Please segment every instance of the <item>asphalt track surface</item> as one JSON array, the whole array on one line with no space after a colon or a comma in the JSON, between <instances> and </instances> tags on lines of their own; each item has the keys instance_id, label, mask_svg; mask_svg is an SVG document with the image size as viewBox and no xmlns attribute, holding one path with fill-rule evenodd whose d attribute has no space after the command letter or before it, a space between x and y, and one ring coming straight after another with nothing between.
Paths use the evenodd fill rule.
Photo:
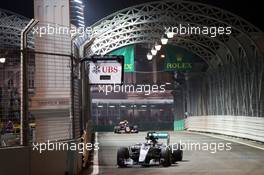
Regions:
<instances>
[{"instance_id":1,"label":"asphalt track surface","mask_svg":"<svg viewBox=\"0 0 264 175\"><path fill-rule=\"evenodd\" d=\"M159 166L145 167L137 166L125 168L118 168L116 164L116 155L118 147L126 146L145 141L146 132L142 132L138 134L124 134L102 133L98 133L98 141L100 144L100 148L98 156L99 160L99 174L112 175L162 175L173 175L177 174L182 175L264 175L264 152L263 150L232 142L216 138L195 133L183 132L170 132L171 143L175 143L180 141L189 144L189 150L185 150L183 156L183 161L166 168ZM210 145L215 144L220 145L225 144L231 144L231 150L228 150L228 146L224 148L227 150L211 153L215 151L214 147L209 148ZM190 146L190 143L194 143L198 144L202 147L203 146L204 150L199 149L199 147ZM220 150L224 149L220 146Z\"/></svg>"}]
</instances>

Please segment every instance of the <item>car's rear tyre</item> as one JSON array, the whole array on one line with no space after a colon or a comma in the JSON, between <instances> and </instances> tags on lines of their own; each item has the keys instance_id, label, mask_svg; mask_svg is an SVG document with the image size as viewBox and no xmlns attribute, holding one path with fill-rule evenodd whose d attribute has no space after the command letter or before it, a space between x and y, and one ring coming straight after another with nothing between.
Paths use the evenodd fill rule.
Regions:
<instances>
[{"instance_id":1,"label":"car's rear tyre","mask_svg":"<svg viewBox=\"0 0 264 175\"><path fill-rule=\"evenodd\" d=\"M173 149L171 149L172 151L172 163L174 163L178 161L182 161L183 157L183 153L182 148L180 144L176 144L178 145L173 145Z\"/></svg>"},{"instance_id":2,"label":"car's rear tyre","mask_svg":"<svg viewBox=\"0 0 264 175\"><path fill-rule=\"evenodd\" d=\"M122 147L118 149L117 154L117 165L121 168L122 168L126 167L125 160L128 159L129 159L129 152L128 148L124 147Z\"/></svg>"},{"instance_id":3,"label":"car's rear tyre","mask_svg":"<svg viewBox=\"0 0 264 175\"><path fill-rule=\"evenodd\" d=\"M114 129L114 133L119 133L120 127L119 126L115 126Z\"/></svg>"},{"instance_id":4,"label":"car's rear tyre","mask_svg":"<svg viewBox=\"0 0 264 175\"><path fill-rule=\"evenodd\" d=\"M171 154L170 149L166 148L167 149L162 149L161 154L161 162L162 166L166 167L171 166Z\"/></svg>"},{"instance_id":5,"label":"car's rear tyre","mask_svg":"<svg viewBox=\"0 0 264 175\"><path fill-rule=\"evenodd\" d=\"M133 126L134 133L138 133L139 131L138 130L138 126L136 125Z\"/></svg>"},{"instance_id":6,"label":"car's rear tyre","mask_svg":"<svg viewBox=\"0 0 264 175\"><path fill-rule=\"evenodd\" d=\"M182 161L183 159L183 151L181 150L179 154L178 161Z\"/></svg>"},{"instance_id":7,"label":"car's rear tyre","mask_svg":"<svg viewBox=\"0 0 264 175\"><path fill-rule=\"evenodd\" d=\"M125 127L125 131L126 133L130 133L131 131L130 127Z\"/></svg>"},{"instance_id":8,"label":"car's rear tyre","mask_svg":"<svg viewBox=\"0 0 264 175\"><path fill-rule=\"evenodd\" d=\"M182 150L178 150L174 152L173 155L175 162L180 161L182 161L183 157L183 151Z\"/></svg>"}]
</instances>

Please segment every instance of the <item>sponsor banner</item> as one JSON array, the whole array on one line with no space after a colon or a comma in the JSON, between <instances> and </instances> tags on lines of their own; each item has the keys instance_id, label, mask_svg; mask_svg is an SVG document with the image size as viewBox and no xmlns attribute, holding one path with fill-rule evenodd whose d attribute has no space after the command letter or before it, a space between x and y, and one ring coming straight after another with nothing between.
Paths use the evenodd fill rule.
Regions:
<instances>
[{"instance_id":1,"label":"sponsor banner","mask_svg":"<svg viewBox=\"0 0 264 175\"><path fill-rule=\"evenodd\" d=\"M193 67L193 60L196 56L190 52L184 49L180 48L176 46L168 45L165 49L166 58L165 63L165 71L173 71L182 72L191 71Z\"/></svg>"},{"instance_id":2,"label":"sponsor banner","mask_svg":"<svg viewBox=\"0 0 264 175\"><path fill-rule=\"evenodd\" d=\"M123 55L124 57L124 72L134 72L135 68L134 67L134 45L130 45L125 47L124 47L111 52L109 55Z\"/></svg>"},{"instance_id":3,"label":"sponsor banner","mask_svg":"<svg viewBox=\"0 0 264 175\"><path fill-rule=\"evenodd\" d=\"M89 62L89 83L92 84L122 84L122 64L116 61L112 61L106 60L105 61Z\"/></svg>"}]
</instances>

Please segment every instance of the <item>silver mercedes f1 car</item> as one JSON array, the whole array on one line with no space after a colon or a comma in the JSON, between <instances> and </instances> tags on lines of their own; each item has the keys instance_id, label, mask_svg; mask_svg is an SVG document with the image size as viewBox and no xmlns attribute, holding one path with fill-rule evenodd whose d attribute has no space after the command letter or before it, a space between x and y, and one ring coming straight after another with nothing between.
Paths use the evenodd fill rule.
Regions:
<instances>
[{"instance_id":1,"label":"silver mercedes f1 car","mask_svg":"<svg viewBox=\"0 0 264 175\"><path fill-rule=\"evenodd\" d=\"M178 161L181 161L183 157L183 152L181 148L181 145L179 144L170 145L170 140L169 133L165 132L148 132L146 138L146 142L144 143L139 143L132 146L119 148L117 152L117 165L122 168L132 165L140 165L144 166L157 165L161 165L165 167L166 167L170 166ZM158 141L161 139L166 139L167 143L163 143Z\"/></svg>"}]
</instances>

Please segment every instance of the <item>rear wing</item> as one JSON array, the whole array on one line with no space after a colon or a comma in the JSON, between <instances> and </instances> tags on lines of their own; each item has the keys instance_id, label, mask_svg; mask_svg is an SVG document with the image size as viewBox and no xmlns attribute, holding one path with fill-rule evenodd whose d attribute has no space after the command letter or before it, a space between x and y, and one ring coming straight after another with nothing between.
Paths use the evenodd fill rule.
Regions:
<instances>
[{"instance_id":1,"label":"rear wing","mask_svg":"<svg viewBox=\"0 0 264 175\"><path fill-rule=\"evenodd\" d=\"M167 143L168 146L170 143L170 136L168 132L148 132L147 135L147 137L153 136L155 139L166 139Z\"/></svg>"}]
</instances>

